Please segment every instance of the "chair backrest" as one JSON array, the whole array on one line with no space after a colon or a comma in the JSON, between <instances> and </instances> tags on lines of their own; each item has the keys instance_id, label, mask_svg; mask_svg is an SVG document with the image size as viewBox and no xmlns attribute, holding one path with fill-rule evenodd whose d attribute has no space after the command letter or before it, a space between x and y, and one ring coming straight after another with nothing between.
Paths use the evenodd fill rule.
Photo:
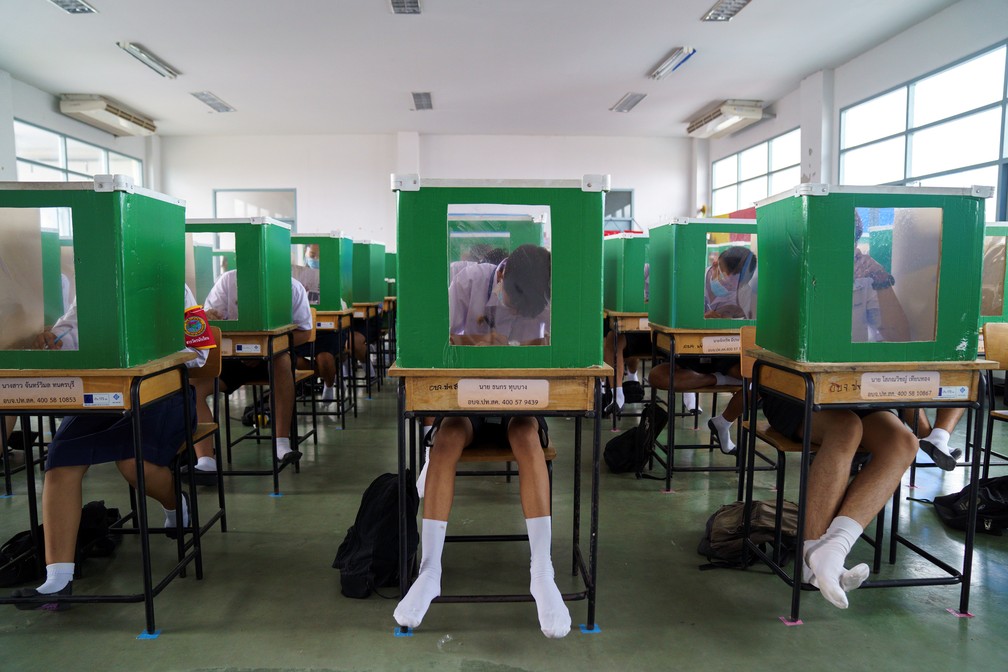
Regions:
<instances>
[{"instance_id":1,"label":"chair backrest","mask_svg":"<svg viewBox=\"0 0 1008 672\"><path fill-rule=\"evenodd\" d=\"M999 362L996 370L1003 370L1008 369L1008 323L994 323L990 322L983 325L983 331L985 354L985 359Z\"/></svg>"},{"instance_id":2,"label":"chair backrest","mask_svg":"<svg viewBox=\"0 0 1008 672\"><path fill-rule=\"evenodd\" d=\"M756 347L756 325L741 326L740 333L740 368L743 379L751 379L754 366L755 358L747 354L747 350L751 349Z\"/></svg>"},{"instance_id":3,"label":"chair backrest","mask_svg":"<svg viewBox=\"0 0 1008 672\"><path fill-rule=\"evenodd\" d=\"M317 318L317 310L313 307L310 308L311 316L311 329L310 336L308 342L311 343L315 342L316 338Z\"/></svg>"},{"instance_id":4,"label":"chair backrest","mask_svg":"<svg viewBox=\"0 0 1008 672\"><path fill-rule=\"evenodd\" d=\"M221 328L214 326L210 327L216 344L216 346L208 350L206 363L201 367L190 369L188 373L189 378L215 378L219 377L222 367L222 360L221 347L222 337Z\"/></svg>"}]
</instances>

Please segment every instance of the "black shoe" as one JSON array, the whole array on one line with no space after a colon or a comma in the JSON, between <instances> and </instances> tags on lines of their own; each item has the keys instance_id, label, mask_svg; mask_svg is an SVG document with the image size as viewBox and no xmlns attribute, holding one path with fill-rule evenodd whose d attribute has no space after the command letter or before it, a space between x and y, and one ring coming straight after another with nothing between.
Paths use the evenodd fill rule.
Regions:
<instances>
[{"instance_id":1,"label":"black shoe","mask_svg":"<svg viewBox=\"0 0 1008 672\"><path fill-rule=\"evenodd\" d=\"M282 469L288 465L298 463L302 457L302 453L297 450L292 450L285 455L279 462L278 469Z\"/></svg>"},{"instance_id":2,"label":"black shoe","mask_svg":"<svg viewBox=\"0 0 1008 672\"><path fill-rule=\"evenodd\" d=\"M22 450L24 445L24 433L20 430L15 430L8 436L7 447L12 450ZM38 437L38 432L33 431L29 431L27 437L29 445L34 445Z\"/></svg>"},{"instance_id":3,"label":"black shoe","mask_svg":"<svg viewBox=\"0 0 1008 672\"><path fill-rule=\"evenodd\" d=\"M15 605L18 610L28 610L61 611L69 609L71 605L66 602L46 602L45 600L52 597L68 596L72 595L72 580L64 588L57 592L52 594L47 594L39 593L35 588L24 588L15 590L11 594L11 598L36 598L33 602L17 603Z\"/></svg>"},{"instance_id":4,"label":"black shoe","mask_svg":"<svg viewBox=\"0 0 1008 672\"><path fill-rule=\"evenodd\" d=\"M194 471L194 480L197 486L217 486L217 475L216 471L206 470L196 468ZM183 467L181 471L184 479L187 478L188 467Z\"/></svg>"},{"instance_id":5,"label":"black shoe","mask_svg":"<svg viewBox=\"0 0 1008 672\"><path fill-rule=\"evenodd\" d=\"M946 453L937 448L933 443L922 438L919 442L920 449L931 458L940 469L947 471L951 471L955 469L958 457L962 455L961 449L954 449L951 454Z\"/></svg>"}]
</instances>

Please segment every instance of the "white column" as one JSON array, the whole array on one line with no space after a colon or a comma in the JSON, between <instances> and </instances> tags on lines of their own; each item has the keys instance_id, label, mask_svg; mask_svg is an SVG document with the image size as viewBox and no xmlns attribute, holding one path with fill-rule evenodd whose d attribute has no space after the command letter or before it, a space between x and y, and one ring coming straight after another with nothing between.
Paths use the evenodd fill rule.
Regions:
<instances>
[{"instance_id":1,"label":"white column","mask_svg":"<svg viewBox=\"0 0 1008 672\"><path fill-rule=\"evenodd\" d=\"M9 73L0 70L0 181L17 181L16 160L13 121L14 116L13 107L13 100L12 79Z\"/></svg>"},{"instance_id":2,"label":"white column","mask_svg":"<svg viewBox=\"0 0 1008 672\"><path fill-rule=\"evenodd\" d=\"M835 138L834 85L834 70L821 70L803 79L800 86L801 150L801 183L829 183L835 181L835 145L839 142Z\"/></svg>"}]
</instances>

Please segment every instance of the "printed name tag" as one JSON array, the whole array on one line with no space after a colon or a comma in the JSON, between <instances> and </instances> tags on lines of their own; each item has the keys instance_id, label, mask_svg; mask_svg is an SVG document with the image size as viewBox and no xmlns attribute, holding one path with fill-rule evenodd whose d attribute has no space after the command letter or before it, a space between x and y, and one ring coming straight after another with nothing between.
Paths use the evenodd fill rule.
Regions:
<instances>
[{"instance_id":1,"label":"printed name tag","mask_svg":"<svg viewBox=\"0 0 1008 672\"><path fill-rule=\"evenodd\" d=\"M0 378L0 405L6 404L26 406L44 407L70 405L80 405L84 403L82 379L74 377L62 377L60 378Z\"/></svg>"},{"instance_id":2,"label":"printed name tag","mask_svg":"<svg viewBox=\"0 0 1008 672\"><path fill-rule=\"evenodd\" d=\"M335 322L331 321L316 321L316 329L335 329Z\"/></svg>"},{"instance_id":3,"label":"printed name tag","mask_svg":"<svg viewBox=\"0 0 1008 672\"><path fill-rule=\"evenodd\" d=\"M650 330L649 318L639 318L638 328L641 330Z\"/></svg>"},{"instance_id":4,"label":"printed name tag","mask_svg":"<svg viewBox=\"0 0 1008 672\"><path fill-rule=\"evenodd\" d=\"M123 395L119 393L89 393L84 395L83 405L86 407L123 407Z\"/></svg>"},{"instance_id":5,"label":"printed name tag","mask_svg":"<svg viewBox=\"0 0 1008 672\"><path fill-rule=\"evenodd\" d=\"M702 338L702 351L706 354L714 354L723 353L736 354L740 352L741 339L740 335L724 335L722 336L708 336Z\"/></svg>"},{"instance_id":6,"label":"printed name tag","mask_svg":"<svg viewBox=\"0 0 1008 672\"><path fill-rule=\"evenodd\" d=\"M459 406L466 408L497 410L524 410L547 407L549 400L549 381L530 379L461 379L458 383L457 394Z\"/></svg>"},{"instance_id":7,"label":"printed name tag","mask_svg":"<svg viewBox=\"0 0 1008 672\"><path fill-rule=\"evenodd\" d=\"M861 377L861 398L867 400L912 399L933 399L939 396L940 373L936 371L911 371L909 372L873 372L863 373Z\"/></svg>"},{"instance_id":8,"label":"printed name tag","mask_svg":"<svg viewBox=\"0 0 1008 672\"><path fill-rule=\"evenodd\" d=\"M234 351L239 354L261 354L261 344L243 344L239 343L234 345Z\"/></svg>"},{"instance_id":9,"label":"printed name tag","mask_svg":"<svg viewBox=\"0 0 1008 672\"><path fill-rule=\"evenodd\" d=\"M356 311L353 313L353 317L358 318L363 318L365 317L365 313L361 311Z\"/></svg>"}]
</instances>

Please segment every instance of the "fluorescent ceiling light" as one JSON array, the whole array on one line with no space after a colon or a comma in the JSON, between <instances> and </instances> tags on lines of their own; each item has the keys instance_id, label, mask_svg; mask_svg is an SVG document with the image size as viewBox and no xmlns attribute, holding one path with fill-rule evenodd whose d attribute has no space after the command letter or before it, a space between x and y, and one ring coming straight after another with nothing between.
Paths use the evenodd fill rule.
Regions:
<instances>
[{"instance_id":1,"label":"fluorescent ceiling light","mask_svg":"<svg viewBox=\"0 0 1008 672\"><path fill-rule=\"evenodd\" d=\"M631 110L646 97L647 94L630 92L626 94L609 109L610 111L621 112L628 112Z\"/></svg>"},{"instance_id":2,"label":"fluorescent ceiling light","mask_svg":"<svg viewBox=\"0 0 1008 672\"><path fill-rule=\"evenodd\" d=\"M49 0L50 2L66 12L70 14L82 14L97 13L97 10L82 0Z\"/></svg>"},{"instance_id":3,"label":"fluorescent ceiling light","mask_svg":"<svg viewBox=\"0 0 1008 672\"><path fill-rule=\"evenodd\" d=\"M691 137L704 139L709 138L718 138L738 131L745 127L770 116L763 111L761 101L741 100L726 100L690 121L686 133Z\"/></svg>"},{"instance_id":4,"label":"fluorescent ceiling light","mask_svg":"<svg viewBox=\"0 0 1008 672\"><path fill-rule=\"evenodd\" d=\"M235 108L222 100L210 91L201 91L199 92L191 92L191 95L201 102L212 108L216 112L223 113L235 111Z\"/></svg>"},{"instance_id":5,"label":"fluorescent ceiling light","mask_svg":"<svg viewBox=\"0 0 1008 672\"><path fill-rule=\"evenodd\" d=\"M421 10L419 0L390 0L391 11L395 14L410 14L417 15L421 13Z\"/></svg>"},{"instance_id":6,"label":"fluorescent ceiling light","mask_svg":"<svg viewBox=\"0 0 1008 672\"><path fill-rule=\"evenodd\" d=\"M162 76L171 79L175 79L181 73L176 69L162 60L139 44L130 42L117 42L116 44L122 49L153 70Z\"/></svg>"},{"instance_id":7,"label":"fluorescent ceiling light","mask_svg":"<svg viewBox=\"0 0 1008 672\"><path fill-rule=\"evenodd\" d=\"M64 114L117 136L146 136L157 132L153 120L126 108L116 102L95 94L63 94L60 101L60 111Z\"/></svg>"},{"instance_id":8,"label":"fluorescent ceiling light","mask_svg":"<svg viewBox=\"0 0 1008 672\"><path fill-rule=\"evenodd\" d=\"M432 110L432 101L430 92L412 92L413 104L413 111Z\"/></svg>"},{"instance_id":9,"label":"fluorescent ceiling light","mask_svg":"<svg viewBox=\"0 0 1008 672\"><path fill-rule=\"evenodd\" d=\"M695 48L687 47L676 47L667 55L663 61L656 66L649 72L648 77L654 80L660 80L667 76L676 70L696 52Z\"/></svg>"},{"instance_id":10,"label":"fluorescent ceiling light","mask_svg":"<svg viewBox=\"0 0 1008 672\"><path fill-rule=\"evenodd\" d=\"M701 17L701 21L720 22L725 22L729 21L745 7L749 4L750 0L720 0Z\"/></svg>"}]
</instances>

